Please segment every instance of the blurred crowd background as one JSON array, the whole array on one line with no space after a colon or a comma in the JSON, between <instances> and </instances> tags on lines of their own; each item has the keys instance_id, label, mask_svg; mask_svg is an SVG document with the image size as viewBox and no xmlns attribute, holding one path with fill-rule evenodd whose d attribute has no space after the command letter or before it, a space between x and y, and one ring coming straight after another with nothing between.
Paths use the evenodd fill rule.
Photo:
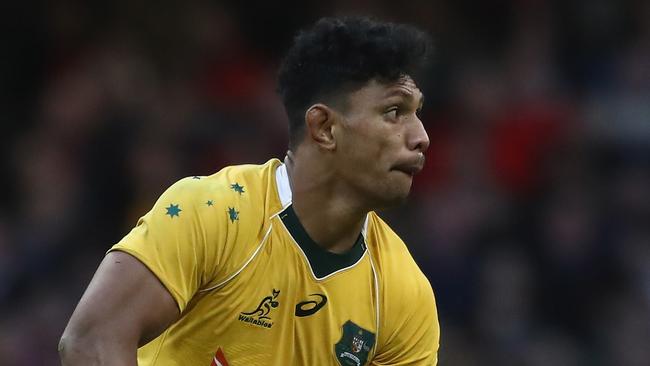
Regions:
<instances>
[{"instance_id":1,"label":"blurred crowd background","mask_svg":"<svg viewBox=\"0 0 650 366\"><path fill-rule=\"evenodd\" d=\"M416 180L411 200L401 208L381 213L405 239L436 292L442 332L440 365L559 366L650 366L650 2L643 0L484 1L452 0L367 1L361 0L246 2L218 1L96 2L63 0L53 1L12 2L1 14L4 39L0 61L0 115L3 141L0 150L0 365L57 365L57 340L104 252L130 230L167 186L185 176L211 174L226 165L261 162L285 155L287 140L286 118L275 89L276 68L295 31L326 15L363 14L415 24L431 33L437 47L428 76L420 86L426 96L423 120L431 140L426 169Z\"/></svg>"}]
</instances>

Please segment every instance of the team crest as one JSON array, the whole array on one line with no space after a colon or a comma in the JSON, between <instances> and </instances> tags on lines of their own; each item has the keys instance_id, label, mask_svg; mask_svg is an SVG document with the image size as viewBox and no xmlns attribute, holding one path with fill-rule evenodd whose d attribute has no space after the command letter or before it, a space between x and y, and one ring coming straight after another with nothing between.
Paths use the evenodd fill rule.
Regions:
<instances>
[{"instance_id":1,"label":"team crest","mask_svg":"<svg viewBox=\"0 0 650 366\"><path fill-rule=\"evenodd\" d=\"M354 336L352 342L352 349L353 353L359 353L362 349L365 342L363 340L356 336Z\"/></svg>"},{"instance_id":2,"label":"team crest","mask_svg":"<svg viewBox=\"0 0 650 366\"><path fill-rule=\"evenodd\" d=\"M375 343L375 334L361 327L349 320L342 326L342 336L338 343L335 346L335 350L336 358L342 366L360 366L365 365L368 359L368 356Z\"/></svg>"}]
</instances>

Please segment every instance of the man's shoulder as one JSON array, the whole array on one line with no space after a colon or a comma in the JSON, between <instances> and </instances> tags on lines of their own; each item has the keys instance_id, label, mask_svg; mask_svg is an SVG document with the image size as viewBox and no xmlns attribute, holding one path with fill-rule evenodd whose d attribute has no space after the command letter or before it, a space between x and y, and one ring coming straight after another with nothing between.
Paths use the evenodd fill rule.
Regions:
<instances>
[{"instance_id":1,"label":"man's shoulder","mask_svg":"<svg viewBox=\"0 0 650 366\"><path fill-rule=\"evenodd\" d=\"M390 225L383 220L379 215L374 212L370 212L368 215L368 220L366 228L366 235L369 242L368 245L382 256L387 258L389 257L394 260L402 262L402 261L411 262L412 258L407 246L398 234L392 229Z\"/></svg>"},{"instance_id":2,"label":"man's shoulder","mask_svg":"<svg viewBox=\"0 0 650 366\"><path fill-rule=\"evenodd\" d=\"M177 181L168 188L158 199L152 211L153 214L162 213L171 218L178 217L184 219L173 222L177 227L193 227L197 225L204 227L208 232L220 229L216 223L223 222L232 224L237 223L236 228L246 228L255 233L268 217L268 211L274 209L278 204L274 194L274 175L275 169L280 163L278 159L273 159L262 165L236 165L225 167L212 175L204 176L188 176Z\"/></svg>"},{"instance_id":3,"label":"man's shoulder","mask_svg":"<svg viewBox=\"0 0 650 366\"><path fill-rule=\"evenodd\" d=\"M376 213L370 213L366 232L368 239L368 247L371 252L379 278L380 320L381 331L377 342L377 358L383 364L397 364L396 360L413 357L417 353L422 361L434 362L439 343L440 331L434 293L430 282L418 266L401 238Z\"/></svg>"},{"instance_id":4,"label":"man's shoulder","mask_svg":"<svg viewBox=\"0 0 650 366\"><path fill-rule=\"evenodd\" d=\"M213 174L205 176L194 175L183 178L177 181L169 187L166 193L178 196L178 195L190 198L194 197L202 201L205 198L214 197L222 200L230 198L235 199L243 199L260 198L266 194L269 188L269 184L275 170L280 163L278 159L272 159L264 164L257 165L251 164L226 166Z\"/></svg>"},{"instance_id":5,"label":"man's shoulder","mask_svg":"<svg viewBox=\"0 0 650 366\"><path fill-rule=\"evenodd\" d=\"M407 246L397 233L383 220L376 213L370 212L368 220L367 234L368 240L368 245L373 255L377 259L379 270L381 274L384 285L394 289L409 290L414 290L418 287L430 288L430 283L413 258Z\"/></svg>"},{"instance_id":6,"label":"man's shoulder","mask_svg":"<svg viewBox=\"0 0 650 366\"><path fill-rule=\"evenodd\" d=\"M194 179L203 180L207 187L218 186L225 186L225 188L233 191L238 194L242 195L247 192L253 194L259 193L260 190L266 189L269 183L274 176L275 169L282 163L279 160L274 158L263 164L251 164L233 165L225 167L211 175L203 177L193 177ZM248 185L248 189L241 187L244 183Z\"/></svg>"}]
</instances>

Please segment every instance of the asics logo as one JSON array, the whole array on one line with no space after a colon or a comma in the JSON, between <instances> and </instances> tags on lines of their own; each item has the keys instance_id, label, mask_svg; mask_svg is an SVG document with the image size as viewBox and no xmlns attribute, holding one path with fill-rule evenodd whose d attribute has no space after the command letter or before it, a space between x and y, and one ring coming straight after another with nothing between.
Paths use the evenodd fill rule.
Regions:
<instances>
[{"instance_id":1,"label":"asics logo","mask_svg":"<svg viewBox=\"0 0 650 366\"><path fill-rule=\"evenodd\" d=\"M304 317L309 316L314 314L327 304L327 296L320 294L311 294L308 296L317 297L319 301L313 300L303 301L296 304L295 311L295 315L299 317Z\"/></svg>"}]
</instances>

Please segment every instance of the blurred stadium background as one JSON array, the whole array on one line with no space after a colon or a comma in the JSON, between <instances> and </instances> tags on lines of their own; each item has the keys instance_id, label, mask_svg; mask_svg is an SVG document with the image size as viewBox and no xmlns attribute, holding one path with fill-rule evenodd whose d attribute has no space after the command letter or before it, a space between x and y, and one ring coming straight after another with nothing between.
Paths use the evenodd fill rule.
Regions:
<instances>
[{"instance_id":1,"label":"blurred stadium background","mask_svg":"<svg viewBox=\"0 0 650 366\"><path fill-rule=\"evenodd\" d=\"M0 365L58 365L57 341L73 309L105 251L133 226L167 185L184 176L209 174L228 164L265 162L269 157L283 158L287 139L284 114L274 88L276 67L294 32L324 15L367 14L390 20L410 22L432 32L437 52L423 89L427 98L423 118L432 142L426 169L417 179L412 200L404 207L382 214L405 239L436 291L442 330L441 365L560 366L587 365L650 366L650 1L640 0L489 1L451 0L368 1L364 0L245 2L226 1L93 2L61 0L6 3L1 14L5 39L0 60L0 115L3 135L0 153Z\"/></svg>"}]
</instances>

